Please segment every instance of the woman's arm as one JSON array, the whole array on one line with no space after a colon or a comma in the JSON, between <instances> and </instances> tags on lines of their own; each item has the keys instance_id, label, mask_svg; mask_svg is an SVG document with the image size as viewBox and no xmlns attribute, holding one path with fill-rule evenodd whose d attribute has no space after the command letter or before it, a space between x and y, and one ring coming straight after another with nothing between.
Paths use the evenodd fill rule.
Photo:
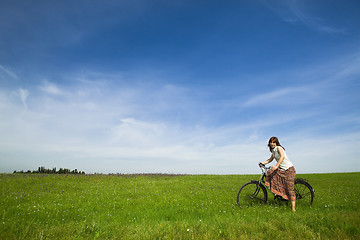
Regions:
<instances>
[{"instance_id":1,"label":"woman's arm","mask_svg":"<svg viewBox=\"0 0 360 240\"><path fill-rule=\"evenodd\" d=\"M273 155L271 155L271 157L264 162L260 162L264 165L265 165L273 161L274 157L273 159Z\"/></svg>"}]
</instances>

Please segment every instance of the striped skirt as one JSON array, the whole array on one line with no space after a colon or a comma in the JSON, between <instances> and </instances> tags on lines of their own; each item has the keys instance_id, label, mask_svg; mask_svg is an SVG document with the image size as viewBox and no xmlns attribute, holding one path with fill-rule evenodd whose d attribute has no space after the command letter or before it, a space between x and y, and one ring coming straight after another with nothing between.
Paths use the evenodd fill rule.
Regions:
<instances>
[{"instance_id":1,"label":"striped skirt","mask_svg":"<svg viewBox=\"0 0 360 240\"><path fill-rule=\"evenodd\" d=\"M268 171L265 180L265 185L276 195L278 195L282 197L287 200L291 200L292 201L296 199L295 193L294 190L294 183L296 172L294 167L290 167L290 168L284 171L285 170L276 169L275 171L271 170Z\"/></svg>"}]
</instances>

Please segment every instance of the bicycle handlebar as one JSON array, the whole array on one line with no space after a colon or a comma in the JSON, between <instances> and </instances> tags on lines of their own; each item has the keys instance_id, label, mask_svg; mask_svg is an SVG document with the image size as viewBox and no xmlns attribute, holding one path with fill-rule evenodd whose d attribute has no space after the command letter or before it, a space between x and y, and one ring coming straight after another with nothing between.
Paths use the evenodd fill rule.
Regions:
<instances>
[{"instance_id":1,"label":"bicycle handlebar","mask_svg":"<svg viewBox=\"0 0 360 240\"><path fill-rule=\"evenodd\" d=\"M258 163L259 167L263 170L261 171L267 172L267 170L269 170L273 167L266 167L265 165L260 162Z\"/></svg>"}]
</instances>

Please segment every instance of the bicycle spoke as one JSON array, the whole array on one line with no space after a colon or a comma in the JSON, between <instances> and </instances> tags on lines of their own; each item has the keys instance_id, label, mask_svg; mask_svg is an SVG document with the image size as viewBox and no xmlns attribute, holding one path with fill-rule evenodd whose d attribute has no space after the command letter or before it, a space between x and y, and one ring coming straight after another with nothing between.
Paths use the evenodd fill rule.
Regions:
<instances>
[{"instance_id":1,"label":"bicycle spoke","mask_svg":"<svg viewBox=\"0 0 360 240\"><path fill-rule=\"evenodd\" d=\"M266 193L263 191L267 191L261 187L257 183L253 182L250 182L246 184L240 189L237 197L237 201L238 205L244 207L256 204L265 203L266 201Z\"/></svg>"},{"instance_id":2,"label":"bicycle spoke","mask_svg":"<svg viewBox=\"0 0 360 240\"><path fill-rule=\"evenodd\" d=\"M296 195L297 203L295 204L300 205L311 205L313 200L314 194L312 188L303 180L299 180L295 182L294 190Z\"/></svg>"}]
</instances>

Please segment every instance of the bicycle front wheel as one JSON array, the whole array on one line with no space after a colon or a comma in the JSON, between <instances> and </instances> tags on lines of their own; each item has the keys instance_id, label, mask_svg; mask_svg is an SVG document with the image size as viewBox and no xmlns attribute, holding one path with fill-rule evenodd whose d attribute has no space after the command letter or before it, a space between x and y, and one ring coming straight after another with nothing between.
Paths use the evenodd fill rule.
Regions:
<instances>
[{"instance_id":1,"label":"bicycle front wheel","mask_svg":"<svg viewBox=\"0 0 360 240\"><path fill-rule=\"evenodd\" d=\"M298 205L311 206L313 202L314 196L314 191L310 184L308 183L303 179L295 179L294 185L294 189L296 196L296 205Z\"/></svg>"},{"instance_id":2,"label":"bicycle front wheel","mask_svg":"<svg viewBox=\"0 0 360 240\"><path fill-rule=\"evenodd\" d=\"M255 205L264 204L266 203L267 199L267 192L265 187L257 181L250 181L242 186L239 191L237 195L237 204L241 207L247 207Z\"/></svg>"}]
</instances>

